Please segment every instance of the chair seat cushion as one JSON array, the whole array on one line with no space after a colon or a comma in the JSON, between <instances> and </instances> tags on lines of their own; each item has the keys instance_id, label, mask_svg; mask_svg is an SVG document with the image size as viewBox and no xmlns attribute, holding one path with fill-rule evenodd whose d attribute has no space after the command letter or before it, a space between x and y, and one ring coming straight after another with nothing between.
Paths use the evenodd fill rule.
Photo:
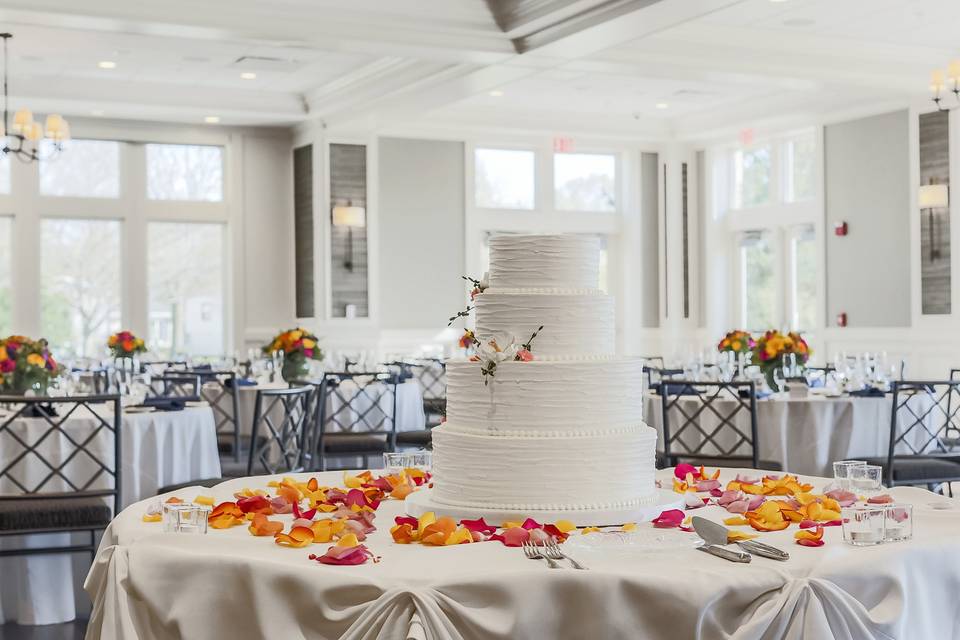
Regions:
<instances>
[{"instance_id":1,"label":"chair seat cushion","mask_svg":"<svg viewBox=\"0 0 960 640\"><path fill-rule=\"evenodd\" d=\"M678 462L691 464L697 467L702 466L706 467L733 468L752 468L752 459L735 457L729 458L697 457L693 456L675 455ZM769 460L759 460L757 469L769 471L782 471L782 466L780 462Z\"/></svg>"},{"instance_id":2,"label":"chair seat cushion","mask_svg":"<svg viewBox=\"0 0 960 640\"><path fill-rule=\"evenodd\" d=\"M911 456L894 458L893 467L893 479L895 483L904 484L915 482L922 484L928 481L960 480L960 458ZM870 457L860 458L869 464L882 466L886 477L888 461L887 456L882 457Z\"/></svg>"},{"instance_id":3,"label":"chair seat cushion","mask_svg":"<svg viewBox=\"0 0 960 640\"><path fill-rule=\"evenodd\" d=\"M397 445L404 446L415 446L426 447L432 444L432 432L429 428L421 430L398 432L396 438Z\"/></svg>"},{"instance_id":4,"label":"chair seat cushion","mask_svg":"<svg viewBox=\"0 0 960 640\"><path fill-rule=\"evenodd\" d=\"M103 498L94 497L86 498L19 498L7 500L0 499L0 531L19 531L49 529L65 529L105 528L110 522L112 517L110 508Z\"/></svg>"},{"instance_id":5,"label":"chair seat cushion","mask_svg":"<svg viewBox=\"0 0 960 640\"><path fill-rule=\"evenodd\" d=\"M383 452L388 450L388 443L384 435L350 434L342 434L334 433L325 435L323 439L323 448L325 453L354 453Z\"/></svg>"}]
</instances>

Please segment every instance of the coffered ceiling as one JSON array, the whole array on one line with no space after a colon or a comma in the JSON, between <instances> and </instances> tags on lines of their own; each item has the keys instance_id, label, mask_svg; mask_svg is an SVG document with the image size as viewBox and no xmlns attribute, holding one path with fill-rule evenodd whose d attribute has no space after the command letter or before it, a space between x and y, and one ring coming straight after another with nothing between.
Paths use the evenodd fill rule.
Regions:
<instances>
[{"instance_id":1,"label":"coffered ceiling","mask_svg":"<svg viewBox=\"0 0 960 640\"><path fill-rule=\"evenodd\" d=\"M331 127L384 127L401 123L506 126L652 131L691 132L776 113L846 108L873 101L901 101L923 97L930 69L960 55L955 26L960 25L960 0L337 0L168 0L148 3L107 0L0 0L0 23L14 34L10 61L12 106L28 104L38 111L58 111L68 115L196 122L215 114L223 124L284 126L319 118Z\"/></svg>"}]
</instances>

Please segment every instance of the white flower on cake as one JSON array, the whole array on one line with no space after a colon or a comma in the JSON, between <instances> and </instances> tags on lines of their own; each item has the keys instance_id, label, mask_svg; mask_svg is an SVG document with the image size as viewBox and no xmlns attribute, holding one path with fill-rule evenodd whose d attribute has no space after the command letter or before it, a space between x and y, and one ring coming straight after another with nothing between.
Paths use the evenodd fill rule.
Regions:
<instances>
[{"instance_id":1,"label":"white flower on cake","mask_svg":"<svg viewBox=\"0 0 960 640\"><path fill-rule=\"evenodd\" d=\"M540 326L530 337L526 342L518 344L517 337L512 337L507 340L501 338L505 346L501 346L496 337L485 343L476 342L477 352L469 360L481 363L481 372L484 378L484 385L489 384L489 378L495 377L495 372L500 362L511 361L529 362L535 360L530 345L544 326Z\"/></svg>"}]
</instances>

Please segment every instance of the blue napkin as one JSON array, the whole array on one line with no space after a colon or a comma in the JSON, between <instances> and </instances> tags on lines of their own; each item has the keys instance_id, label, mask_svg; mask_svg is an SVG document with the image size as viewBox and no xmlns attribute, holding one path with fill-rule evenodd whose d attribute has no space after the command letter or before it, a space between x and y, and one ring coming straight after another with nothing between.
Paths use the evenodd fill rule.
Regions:
<instances>
[{"instance_id":1,"label":"blue napkin","mask_svg":"<svg viewBox=\"0 0 960 640\"><path fill-rule=\"evenodd\" d=\"M876 397L881 398L885 396L885 392L882 390L874 387L870 387L864 389L851 391L849 394L852 397Z\"/></svg>"},{"instance_id":2,"label":"blue napkin","mask_svg":"<svg viewBox=\"0 0 960 640\"><path fill-rule=\"evenodd\" d=\"M173 398L153 397L151 398L145 398L140 406L151 407L160 411L176 411L183 410L185 406L185 400L178 398Z\"/></svg>"},{"instance_id":3,"label":"blue napkin","mask_svg":"<svg viewBox=\"0 0 960 640\"><path fill-rule=\"evenodd\" d=\"M235 383L239 387L245 387L256 386L257 384L256 380L251 379L247 378L236 378L234 379L227 379L224 384L228 387L230 387Z\"/></svg>"}]
</instances>

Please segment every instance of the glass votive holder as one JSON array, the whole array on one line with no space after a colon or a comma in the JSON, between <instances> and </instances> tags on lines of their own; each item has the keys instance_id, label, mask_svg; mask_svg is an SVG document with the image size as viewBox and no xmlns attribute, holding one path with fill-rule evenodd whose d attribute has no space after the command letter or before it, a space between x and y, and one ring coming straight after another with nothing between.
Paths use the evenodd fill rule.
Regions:
<instances>
[{"instance_id":1,"label":"glass votive holder","mask_svg":"<svg viewBox=\"0 0 960 640\"><path fill-rule=\"evenodd\" d=\"M211 508L207 506L188 503L163 504L163 531L169 533L181 533L206 534L208 529L208 518L211 512Z\"/></svg>"},{"instance_id":2,"label":"glass votive holder","mask_svg":"<svg viewBox=\"0 0 960 640\"><path fill-rule=\"evenodd\" d=\"M833 463L834 477L839 488L844 490L849 491L851 486L850 481L850 473L851 469L868 465L866 461L852 460L847 460L843 461L838 461Z\"/></svg>"},{"instance_id":3,"label":"glass votive holder","mask_svg":"<svg viewBox=\"0 0 960 640\"><path fill-rule=\"evenodd\" d=\"M868 546L883 543L885 538L886 505L868 505L860 504L841 508L841 514L843 538L846 543L856 546Z\"/></svg>"},{"instance_id":4,"label":"glass votive holder","mask_svg":"<svg viewBox=\"0 0 960 640\"><path fill-rule=\"evenodd\" d=\"M413 468L419 469L425 471L430 471L432 464L432 452L424 450L416 451L392 452L383 453L383 467L391 474L398 473L404 469Z\"/></svg>"},{"instance_id":5,"label":"glass votive holder","mask_svg":"<svg viewBox=\"0 0 960 640\"><path fill-rule=\"evenodd\" d=\"M882 487L882 476L883 470L881 466L864 464L865 465L849 467L849 474L850 490L856 493L863 494L868 496L879 492Z\"/></svg>"},{"instance_id":6,"label":"glass votive holder","mask_svg":"<svg viewBox=\"0 0 960 640\"><path fill-rule=\"evenodd\" d=\"M912 505L908 504L892 504L885 505L886 509L885 529L884 540L888 542L904 541L912 539L913 531L913 522Z\"/></svg>"}]
</instances>

